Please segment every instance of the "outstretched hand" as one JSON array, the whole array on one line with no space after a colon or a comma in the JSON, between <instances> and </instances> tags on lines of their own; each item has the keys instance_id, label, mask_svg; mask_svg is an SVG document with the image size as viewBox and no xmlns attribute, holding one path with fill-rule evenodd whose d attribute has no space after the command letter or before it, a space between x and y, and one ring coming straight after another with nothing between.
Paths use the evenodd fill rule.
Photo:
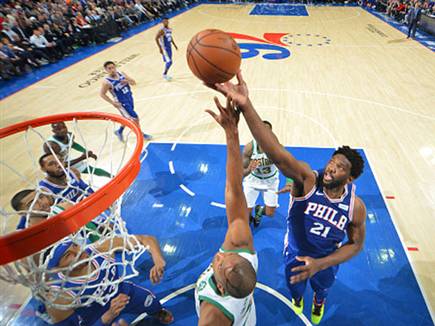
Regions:
<instances>
[{"instance_id":1,"label":"outstretched hand","mask_svg":"<svg viewBox=\"0 0 435 326\"><path fill-rule=\"evenodd\" d=\"M219 84L220 83L213 84L205 84L206 86L218 91L227 97L231 97L233 101L236 106L243 110L243 106L248 102L249 96L249 92L246 83L243 78L240 70L236 75L238 83L236 84L229 81Z\"/></svg>"},{"instance_id":2,"label":"outstretched hand","mask_svg":"<svg viewBox=\"0 0 435 326\"><path fill-rule=\"evenodd\" d=\"M204 110L208 113L226 130L236 129L239 121L240 116L240 112L235 108L234 103L231 97L227 95L226 107L223 107L217 97L214 97L215 104L219 111L219 114L217 114L211 110Z\"/></svg>"},{"instance_id":3,"label":"outstretched hand","mask_svg":"<svg viewBox=\"0 0 435 326\"><path fill-rule=\"evenodd\" d=\"M321 270L320 266L317 259L311 257L305 256L299 257L301 256L297 256L296 259L297 260L305 263L305 265L301 265L293 268L290 270L293 272L299 272L299 273L290 277L290 283L293 284L300 282L309 278Z\"/></svg>"}]
</instances>

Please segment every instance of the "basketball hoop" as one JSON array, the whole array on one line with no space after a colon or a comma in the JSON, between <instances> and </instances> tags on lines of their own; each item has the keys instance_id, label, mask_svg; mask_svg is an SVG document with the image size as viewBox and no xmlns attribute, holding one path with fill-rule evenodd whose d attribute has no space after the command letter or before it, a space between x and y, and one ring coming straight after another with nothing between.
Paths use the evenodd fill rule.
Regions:
<instances>
[{"instance_id":1,"label":"basketball hoop","mask_svg":"<svg viewBox=\"0 0 435 326\"><path fill-rule=\"evenodd\" d=\"M140 167L140 156L143 145L143 136L138 126L128 119L116 115L96 112L83 112L54 115L23 122L0 129L0 138L4 149L13 148L23 153L18 136L23 133L32 172L28 175L25 157L20 155L20 164L22 171L17 170L15 162L6 162L6 157L1 158L0 167L9 171L8 177L16 174L19 178L16 184L1 183L9 190L9 199L2 198L0 230L0 278L8 282L21 284L30 288L33 295L47 305L60 309L78 308L95 302L106 304L117 291L120 282L138 275L134 263L146 249L134 236L129 235L124 221L121 217L121 206L122 196L139 173ZM96 168L91 166L87 151L85 163L88 167L86 176L81 176L93 191L87 193L80 202L69 203L71 207L61 211L52 208L43 221L20 230L11 231L11 224L23 216L29 221L31 214L42 213L32 209L40 196L47 195L46 191L37 185L42 176L37 159L42 153L42 147L50 132L49 125L58 122L71 122L68 126L78 140L86 146L91 143L92 148L99 148L97 166L103 158L111 177L101 178L94 174ZM7 203L18 188L20 182L34 189L36 194L29 209L22 214L7 209ZM57 250L72 243L80 250L71 265L62 268L52 263ZM78 279L73 276L72 271L77 265L90 267L95 259L104 259L105 263L96 270L88 268L89 274ZM122 145L112 133L120 124L128 130L127 139ZM64 171L66 176L70 176L71 167L69 163L60 164L60 157L53 155ZM56 200L66 202L67 198L57 195ZM89 221L98 227L92 230L88 228ZM71 300L71 291L80 295ZM72 187L71 180L67 177L67 187ZM86 140L85 133L86 125L89 135ZM93 281L98 273L98 284ZM97 127L104 125L106 130L101 130ZM116 271L117 279L111 278ZM55 154L50 145L50 153ZM131 158L125 159L129 152ZM71 151L70 143L67 152Z\"/></svg>"}]
</instances>

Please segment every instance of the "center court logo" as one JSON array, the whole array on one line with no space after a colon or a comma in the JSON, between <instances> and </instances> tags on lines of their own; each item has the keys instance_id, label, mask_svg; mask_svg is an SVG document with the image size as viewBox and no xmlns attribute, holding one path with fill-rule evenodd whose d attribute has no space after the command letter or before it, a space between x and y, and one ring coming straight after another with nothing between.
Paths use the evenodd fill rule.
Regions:
<instances>
[{"instance_id":1,"label":"center court logo","mask_svg":"<svg viewBox=\"0 0 435 326\"><path fill-rule=\"evenodd\" d=\"M281 42L281 38L288 33L264 33L263 35L264 39L259 38L252 36L244 34L234 33L229 33L236 41L239 46L241 51L242 59L247 59L255 57L261 54L262 58L269 60L280 60L288 58L291 54L291 53L284 43Z\"/></svg>"}]
</instances>

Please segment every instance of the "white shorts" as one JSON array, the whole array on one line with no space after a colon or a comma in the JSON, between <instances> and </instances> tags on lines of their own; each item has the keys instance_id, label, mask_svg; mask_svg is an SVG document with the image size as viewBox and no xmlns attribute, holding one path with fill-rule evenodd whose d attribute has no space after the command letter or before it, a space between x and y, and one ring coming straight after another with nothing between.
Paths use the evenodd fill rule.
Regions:
<instances>
[{"instance_id":1,"label":"white shorts","mask_svg":"<svg viewBox=\"0 0 435 326\"><path fill-rule=\"evenodd\" d=\"M248 208L252 208L256 206L256 202L260 192L262 192L265 205L269 207L278 207L278 195L277 193L279 185L279 177L273 177L269 179L261 179L257 178L250 174L244 179L243 186L244 192L246 199Z\"/></svg>"}]
</instances>

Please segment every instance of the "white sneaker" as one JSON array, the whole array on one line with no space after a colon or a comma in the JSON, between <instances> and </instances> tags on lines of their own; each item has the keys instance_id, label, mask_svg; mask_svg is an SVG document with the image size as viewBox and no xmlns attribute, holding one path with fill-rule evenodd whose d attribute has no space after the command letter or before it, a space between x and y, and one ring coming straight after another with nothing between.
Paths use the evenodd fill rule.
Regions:
<instances>
[{"instance_id":1,"label":"white sneaker","mask_svg":"<svg viewBox=\"0 0 435 326\"><path fill-rule=\"evenodd\" d=\"M167 81L171 81L172 79L172 77L168 75L163 75L163 78Z\"/></svg>"}]
</instances>

